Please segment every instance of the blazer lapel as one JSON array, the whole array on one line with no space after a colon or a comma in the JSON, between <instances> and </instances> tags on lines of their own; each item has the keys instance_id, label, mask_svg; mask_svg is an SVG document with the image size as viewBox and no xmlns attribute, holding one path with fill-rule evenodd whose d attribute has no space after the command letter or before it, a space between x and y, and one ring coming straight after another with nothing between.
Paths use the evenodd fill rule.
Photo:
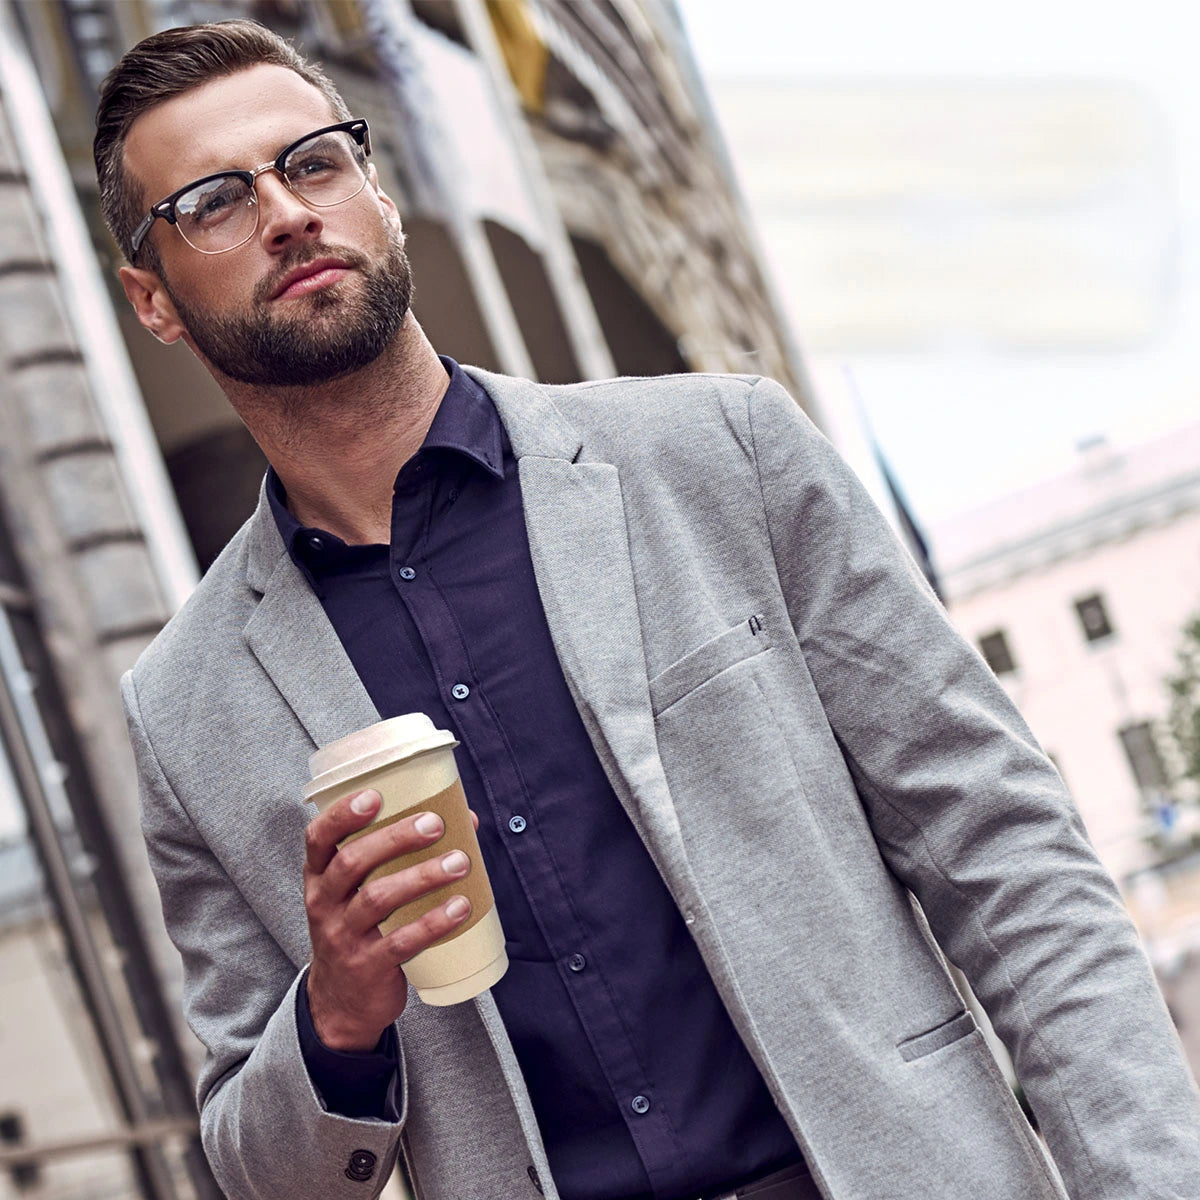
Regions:
<instances>
[{"instance_id":1,"label":"blazer lapel","mask_svg":"<svg viewBox=\"0 0 1200 1200\"><path fill-rule=\"evenodd\" d=\"M690 877L678 823L658 754L618 470L611 463L586 461L581 437L536 384L464 367L489 392L500 414L518 460L526 524L534 569L548 625L567 684L613 787L668 884ZM253 517L247 539L247 579L263 598L244 631L246 642L318 747L380 718L318 600L284 548L264 493Z\"/></svg>"},{"instance_id":2,"label":"blazer lapel","mask_svg":"<svg viewBox=\"0 0 1200 1200\"><path fill-rule=\"evenodd\" d=\"M381 719L315 594L286 551L264 494L252 518L247 543L247 580L263 596L243 632L247 644L317 747Z\"/></svg>"},{"instance_id":3,"label":"blazer lapel","mask_svg":"<svg viewBox=\"0 0 1200 1200\"><path fill-rule=\"evenodd\" d=\"M518 460L525 518L537 584L554 645L569 688L607 774L624 807L668 883L688 874L679 827L659 759L618 470L611 463L582 461L585 451L577 432L534 384L471 370L496 403Z\"/></svg>"}]
</instances>

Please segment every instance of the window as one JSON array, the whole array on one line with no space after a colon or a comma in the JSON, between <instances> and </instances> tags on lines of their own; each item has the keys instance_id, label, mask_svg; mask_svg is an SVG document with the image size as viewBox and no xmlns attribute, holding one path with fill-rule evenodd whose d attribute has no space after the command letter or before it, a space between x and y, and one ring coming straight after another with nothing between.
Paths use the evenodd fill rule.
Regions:
<instances>
[{"instance_id":1,"label":"window","mask_svg":"<svg viewBox=\"0 0 1200 1200\"><path fill-rule=\"evenodd\" d=\"M1087 642L1094 642L1112 635L1113 631L1101 594L1093 594L1075 602L1075 607Z\"/></svg>"},{"instance_id":2,"label":"window","mask_svg":"<svg viewBox=\"0 0 1200 1200\"><path fill-rule=\"evenodd\" d=\"M1120 728L1118 734L1136 782L1143 791L1164 792L1168 786L1167 772L1163 762L1150 723L1144 722Z\"/></svg>"},{"instance_id":3,"label":"window","mask_svg":"<svg viewBox=\"0 0 1200 1200\"><path fill-rule=\"evenodd\" d=\"M979 638L979 648L986 662L997 676L1016 671L1016 665L1003 630L997 630Z\"/></svg>"}]
</instances>

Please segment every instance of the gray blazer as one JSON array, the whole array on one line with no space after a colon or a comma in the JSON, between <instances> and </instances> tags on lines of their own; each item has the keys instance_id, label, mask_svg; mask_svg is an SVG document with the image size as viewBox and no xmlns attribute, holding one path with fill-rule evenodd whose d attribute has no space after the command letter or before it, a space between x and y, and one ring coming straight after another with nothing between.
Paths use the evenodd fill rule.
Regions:
<instances>
[{"instance_id":1,"label":"gray blazer","mask_svg":"<svg viewBox=\"0 0 1200 1200\"><path fill-rule=\"evenodd\" d=\"M1064 1194L951 981L941 951L965 972L1006 1044L1072 1200L1193 1200L1200 1195L1200 1115L1195 1088L1135 933L1056 773L976 653L962 641L854 477L777 383L748 377L685 376L548 387L471 370L495 401L516 452L537 583L563 672L606 772L689 925L722 998L826 1196L838 1200L1049 1200ZM265 501L122 685L142 781L145 831L169 929L185 960L187 1019L209 1051L198 1087L205 1144L219 1182L233 1198L359 1200L378 1190L400 1147L421 1200L533 1200L557 1196L519 1066L491 996L443 1010L412 1000L398 1024L404 1063L392 1121L354 1120L325 1112L301 1062L293 990L310 953L301 889L306 759L314 748L378 718L317 600L287 555ZM364 1185L344 1173L354 1150L378 1156L375 1179Z\"/></svg>"}]
</instances>

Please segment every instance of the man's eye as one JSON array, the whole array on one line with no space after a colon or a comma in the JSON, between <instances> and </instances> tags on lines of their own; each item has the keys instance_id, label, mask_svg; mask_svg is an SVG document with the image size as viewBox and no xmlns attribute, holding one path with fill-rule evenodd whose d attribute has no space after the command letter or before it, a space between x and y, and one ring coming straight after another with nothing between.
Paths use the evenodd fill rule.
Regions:
<instances>
[{"instance_id":1,"label":"man's eye","mask_svg":"<svg viewBox=\"0 0 1200 1200\"><path fill-rule=\"evenodd\" d=\"M313 155L297 163L289 163L286 176L294 182L317 177L338 170L341 165L329 157Z\"/></svg>"},{"instance_id":2,"label":"man's eye","mask_svg":"<svg viewBox=\"0 0 1200 1200\"><path fill-rule=\"evenodd\" d=\"M227 207L231 202L230 198L225 195L217 194L205 201L197 210L196 215L198 219L206 219L219 213Z\"/></svg>"},{"instance_id":3,"label":"man's eye","mask_svg":"<svg viewBox=\"0 0 1200 1200\"><path fill-rule=\"evenodd\" d=\"M246 188L239 186L229 186L198 197L190 215L193 222L202 225L212 224L225 218L234 207L244 198Z\"/></svg>"}]
</instances>

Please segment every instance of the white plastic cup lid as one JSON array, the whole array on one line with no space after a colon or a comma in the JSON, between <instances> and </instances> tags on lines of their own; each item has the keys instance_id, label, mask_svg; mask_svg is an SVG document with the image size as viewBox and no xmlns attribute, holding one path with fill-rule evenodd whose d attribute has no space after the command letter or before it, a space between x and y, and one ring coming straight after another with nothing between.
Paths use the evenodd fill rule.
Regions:
<instances>
[{"instance_id":1,"label":"white plastic cup lid","mask_svg":"<svg viewBox=\"0 0 1200 1200\"><path fill-rule=\"evenodd\" d=\"M310 783L303 788L306 800L319 791L369 770L436 749L456 747L459 743L449 731L437 729L430 718L422 713L411 713L384 720L340 738L315 751L309 758Z\"/></svg>"}]
</instances>

